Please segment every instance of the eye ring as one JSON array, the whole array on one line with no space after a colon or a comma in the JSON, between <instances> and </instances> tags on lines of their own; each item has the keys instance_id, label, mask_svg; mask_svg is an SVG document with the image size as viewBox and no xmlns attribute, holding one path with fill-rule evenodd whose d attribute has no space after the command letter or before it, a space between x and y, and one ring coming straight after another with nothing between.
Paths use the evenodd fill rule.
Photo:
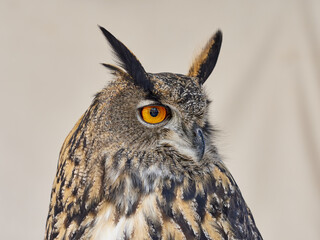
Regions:
<instances>
[{"instance_id":1,"label":"eye ring","mask_svg":"<svg viewBox=\"0 0 320 240\"><path fill-rule=\"evenodd\" d=\"M153 105L148 105L140 108L139 110L141 119L146 123L148 124L155 125L162 123L166 120L167 120L170 114L169 108L165 106L152 104Z\"/></svg>"}]
</instances>

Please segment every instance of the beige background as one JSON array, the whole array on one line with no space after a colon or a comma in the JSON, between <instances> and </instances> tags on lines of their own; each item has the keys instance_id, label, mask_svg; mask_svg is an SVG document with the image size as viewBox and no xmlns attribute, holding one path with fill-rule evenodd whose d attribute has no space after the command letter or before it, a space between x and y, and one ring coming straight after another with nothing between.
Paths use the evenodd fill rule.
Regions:
<instances>
[{"instance_id":1,"label":"beige background","mask_svg":"<svg viewBox=\"0 0 320 240\"><path fill-rule=\"evenodd\" d=\"M140 59L147 71L154 72L168 71L186 73L194 55L219 27L223 32L224 39L219 61L214 72L206 83L207 91L213 101L211 112L212 121L220 131L217 141L226 163L236 179L265 239L320 239L320 56L320 0L226 1L165 1L51 0L20 1L16 0L0 0L0 154L0 213L1 239L39 239L43 237L51 187L55 173L59 150L66 135L89 105L94 93L102 88L112 76L98 62L112 62L110 49L96 24L104 26L128 46Z\"/></svg>"}]
</instances>

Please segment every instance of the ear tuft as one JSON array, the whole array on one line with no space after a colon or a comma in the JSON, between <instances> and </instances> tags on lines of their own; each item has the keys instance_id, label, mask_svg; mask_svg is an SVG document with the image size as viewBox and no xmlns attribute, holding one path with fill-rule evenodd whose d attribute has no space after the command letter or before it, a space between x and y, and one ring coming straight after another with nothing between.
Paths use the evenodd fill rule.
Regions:
<instances>
[{"instance_id":1,"label":"ear tuft","mask_svg":"<svg viewBox=\"0 0 320 240\"><path fill-rule=\"evenodd\" d=\"M129 74L133 81L135 85L136 85L142 88L147 92L151 91L153 87L152 83L148 77L146 72L143 67L139 61L131 51L121 42L117 39L108 31L104 28L100 26L99 27L113 49L113 50L119 61L121 67ZM107 64L102 64L106 67L114 71L117 67Z\"/></svg>"},{"instance_id":2,"label":"ear tuft","mask_svg":"<svg viewBox=\"0 0 320 240\"><path fill-rule=\"evenodd\" d=\"M222 40L222 33L219 29L208 42L204 48L201 52L195 59L192 65L189 70L188 76L200 78L199 79L200 84L203 84L207 79L209 77L215 66L218 58L221 46Z\"/></svg>"}]
</instances>

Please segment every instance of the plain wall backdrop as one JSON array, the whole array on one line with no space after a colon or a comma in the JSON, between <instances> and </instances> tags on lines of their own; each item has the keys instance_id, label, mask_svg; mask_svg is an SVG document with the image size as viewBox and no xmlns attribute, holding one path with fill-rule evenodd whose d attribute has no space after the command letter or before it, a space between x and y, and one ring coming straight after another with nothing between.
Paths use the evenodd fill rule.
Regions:
<instances>
[{"instance_id":1,"label":"plain wall backdrop","mask_svg":"<svg viewBox=\"0 0 320 240\"><path fill-rule=\"evenodd\" d=\"M52 183L56 172L59 151L65 137L90 103L94 94L107 84L112 77L108 71L101 66L100 62L114 63L110 48L97 26L104 26L131 49L149 72L168 72L186 73L195 55L217 29L221 29L224 35L220 57L213 73L205 85L208 94L213 101L210 114L213 123L219 131L216 141L227 165L237 182L255 218L257 225L265 239L320 239L320 64L320 1L314 0L229 1L189 0L164 1L56 0L0 0L0 213L1 239L43 239Z\"/></svg>"}]
</instances>

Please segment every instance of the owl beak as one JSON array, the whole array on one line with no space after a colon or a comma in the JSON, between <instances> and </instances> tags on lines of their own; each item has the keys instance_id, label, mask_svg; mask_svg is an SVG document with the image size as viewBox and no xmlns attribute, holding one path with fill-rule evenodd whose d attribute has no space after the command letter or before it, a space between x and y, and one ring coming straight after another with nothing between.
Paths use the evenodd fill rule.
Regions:
<instances>
[{"instance_id":1,"label":"owl beak","mask_svg":"<svg viewBox=\"0 0 320 240\"><path fill-rule=\"evenodd\" d=\"M205 151L205 141L203 133L200 127L196 126L198 127L195 127L195 132L194 145L197 151L197 155L198 155L200 161L202 159Z\"/></svg>"}]
</instances>

